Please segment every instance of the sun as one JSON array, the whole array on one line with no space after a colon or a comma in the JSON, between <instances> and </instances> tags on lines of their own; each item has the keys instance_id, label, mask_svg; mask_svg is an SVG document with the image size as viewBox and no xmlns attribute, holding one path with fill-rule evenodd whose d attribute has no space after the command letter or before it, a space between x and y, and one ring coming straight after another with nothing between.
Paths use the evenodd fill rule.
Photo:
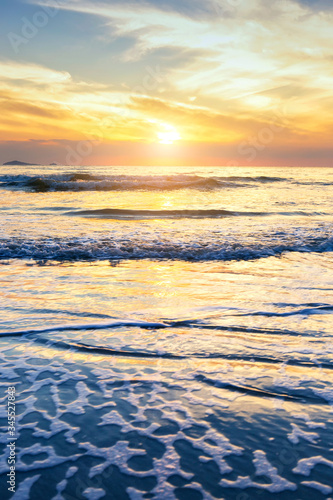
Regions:
<instances>
[{"instance_id":1,"label":"sun","mask_svg":"<svg viewBox=\"0 0 333 500\"><path fill-rule=\"evenodd\" d=\"M157 133L159 141L162 144L174 144L172 143L181 139L181 137L178 131L172 126L167 124L163 124L162 126L164 130Z\"/></svg>"}]
</instances>

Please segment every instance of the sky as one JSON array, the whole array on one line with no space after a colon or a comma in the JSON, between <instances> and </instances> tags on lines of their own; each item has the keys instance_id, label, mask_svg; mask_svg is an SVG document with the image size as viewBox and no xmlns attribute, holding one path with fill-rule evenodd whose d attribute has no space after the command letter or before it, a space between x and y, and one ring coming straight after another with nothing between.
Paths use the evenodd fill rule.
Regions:
<instances>
[{"instance_id":1,"label":"sky","mask_svg":"<svg viewBox=\"0 0 333 500\"><path fill-rule=\"evenodd\" d=\"M123 0L0 0L0 94L1 106L0 129L0 162L16 160L46 164L54 162L69 165L122 165L333 166L333 98L333 2L329 0L164 0L131 1Z\"/></svg>"}]
</instances>

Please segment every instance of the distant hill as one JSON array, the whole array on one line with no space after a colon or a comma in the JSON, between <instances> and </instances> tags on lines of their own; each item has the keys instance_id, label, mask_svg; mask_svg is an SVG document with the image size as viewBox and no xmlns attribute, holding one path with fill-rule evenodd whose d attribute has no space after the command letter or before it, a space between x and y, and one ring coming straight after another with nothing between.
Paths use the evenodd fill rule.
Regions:
<instances>
[{"instance_id":1,"label":"distant hill","mask_svg":"<svg viewBox=\"0 0 333 500\"><path fill-rule=\"evenodd\" d=\"M4 163L3 166L42 166L41 164L33 163L29 163L18 161L14 160L16 161L12 161ZM56 163L51 163L50 166L58 166L58 164Z\"/></svg>"},{"instance_id":2,"label":"distant hill","mask_svg":"<svg viewBox=\"0 0 333 500\"><path fill-rule=\"evenodd\" d=\"M2 164L5 166L15 166L13 165L20 166L39 166L39 164L35 164L27 163L19 161L12 161Z\"/></svg>"}]
</instances>

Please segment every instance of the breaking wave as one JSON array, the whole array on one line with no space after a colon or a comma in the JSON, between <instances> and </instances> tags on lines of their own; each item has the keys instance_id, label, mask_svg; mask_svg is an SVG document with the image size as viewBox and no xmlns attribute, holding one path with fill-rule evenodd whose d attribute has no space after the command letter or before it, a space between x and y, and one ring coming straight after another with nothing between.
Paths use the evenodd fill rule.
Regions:
<instances>
[{"instance_id":1,"label":"breaking wave","mask_svg":"<svg viewBox=\"0 0 333 500\"><path fill-rule=\"evenodd\" d=\"M149 241L136 238L129 239L105 238L71 238L25 239L13 238L0 240L0 259L4 260L13 259L32 259L38 261L55 261L59 262L74 261L125 260L141 260L145 259L156 260L207 261L253 260L273 256L279 256L286 252L316 252L320 253L333 251L333 237L316 237L310 234L299 239L291 235L287 235L279 241L274 241L269 237L263 237L258 241L249 243L238 241L220 241L214 240L208 241L204 239L195 241L179 240L153 240Z\"/></svg>"},{"instance_id":2,"label":"breaking wave","mask_svg":"<svg viewBox=\"0 0 333 500\"><path fill-rule=\"evenodd\" d=\"M207 218L238 217L269 216L273 215L286 216L303 216L324 215L317 213L307 213L302 211L286 212L250 212L233 211L217 209L202 209L166 210L144 210L118 209L105 208L107 209L87 210L80 210L67 212L66 215L76 216L80 216L96 218L121 219L129 220L152 219L169 219L194 218L192 219Z\"/></svg>"},{"instance_id":3,"label":"breaking wave","mask_svg":"<svg viewBox=\"0 0 333 500\"><path fill-rule=\"evenodd\" d=\"M19 190L21 189L36 192L61 191L127 191L144 190L149 191L172 190L187 189L210 190L226 188L249 187L258 184L288 181L284 178L265 176L245 176L207 177L196 175L183 174L171 175L129 176L131 175L95 175L87 173L70 173L66 174L58 174L33 176L25 175L6 175L0 176L0 187Z\"/></svg>"}]
</instances>

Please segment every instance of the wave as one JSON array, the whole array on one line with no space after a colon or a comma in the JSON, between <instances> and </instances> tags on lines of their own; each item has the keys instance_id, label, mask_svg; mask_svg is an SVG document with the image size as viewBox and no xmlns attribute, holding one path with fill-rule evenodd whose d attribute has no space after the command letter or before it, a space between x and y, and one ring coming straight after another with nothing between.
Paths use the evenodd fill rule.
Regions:
<instances>
[{"instance_id":1,"label":"wave","mask_svg":"<svg viewBox=\"0 0 333 500\"><path fill-rule=\"evenodd\" d=\"M165 320L155 322L121 319L107 323L65 324L55 325L50 327L0 332L0 337L5 337L29 335L35 335L34 342L45 345L54 349L69 350L91 354L107 356L146 358L164 358L172 360L180 360L198 358L248 362L257 363L280 364L287 361L290 366L309 367L318 366L318 360L295 358L286 360L283 356L266 354L260 355L251 353L247 355L216 349L212 351L192 349L185 351L171 348L166 350L164 345L159 346L158 341L154 346L138 348L129 346L121 347L87 343L70 338L60 338L47 336L51 333L97 330L103 330L126 327L153 330L181 328L186 327L207 329L216 331L221 330L239 332L245 332L249 335L258 332L265 335L277 334L290 335L289 330L281 330L249 327L212 325L196 320L175 321ZM203 382L220 387L226 387L230 384L206 377L202 380L200 374L197 379ZM333 366L331 362L326 360L320 360L320 367L332 370ZM112 345L112 337L109 341Z\"/></svg>"},{"instance_id":2,"label":"wave","mask_svg":"<svg viewBox=\"0 0 333 500\"><path fill-rule=\"evenodd\" d=\"M259 235L255 242L239 241L197 239L193 241L185 240L143 240L138 238L126 239L106 237L102 238L74 238L22 239L16 238L0 239L0 260L17 259L32 259L38 262L54 261L58 262L79 261L91 261L108 260L112 261L149 259L154 260L208 261L253 260L273 256L279 256L286 252L316 252L320 253L333 251L333 237L325 235L317 236L311 234L305 235L301 238L286 234L278 240L271 235Z\"/></svg>"},{"instance_id":3,"label":"wave","mask_svg":"<svg viewBox=\"0 0 333 500\"><path fill-rule=\"evenodd\" d=\"M0 176L0 187L12 189L21 189L37 192L60 191L125 191L146 190L150 191L186 189L209 190L228 188L247 187L258 184L287 181L288 179L276 177L262 176L243 176L207 177L187 174L143 176L117 175L96 175L84 173L73 173L32 176L26 175L6 175Z\"/></svg>"},{"instance_id":4,"label":"wave","mask_svg":"<svg viewBox=\"0 0 333 500\"><path fill-rule=\"evenodd\" d=\"M80 352L105 356L110 356L140 358L164 358L170 360L183 360L197 358L208 360L216 360L237 361L255 363L262 363L274 365L283 363L285 360L279 357L257 356L252 354L248 356L244 355L239 356L234 354L229 354L222 352L211 353L203 352L192 352L185 354L179 354L170 352L149 350L144 349L139 351L132 348L124 349L115 349L111 347L90 345L81 342L69 341L61 341L46 339L39 337L36 340L37 343L46 345L54 349L73 350ZM246 392L251 391L251 387L231 384L227 382L222 382L219 378L215 380L198 374L195 379L208 385L224 388L230 390L236 390L240 392ZM288 365L292 366L313 368L318 366L317 362L298 359L288 359ZM321 361L319 366L323 369L333 370L333 365L329 362L324 362ZM259 389L254 389L256 395L260 395L264 393ZM298 399L297 397L289 396L290 400ZM310 399L318 400L314 396ZM304 399L304 393L300 398ZM271 393L264 395L273 395Z\"/></svg>"},{"instance_id":5,"label":"wave","mask_svg":"<svg viewBox=\"0 0 333 500\"><path fill-rule=\"evenodd\" d=\"M153 329L166 328L170 326L165 323L159 322L152 322L133 320L118 320L101 323L87 324L72 324L58 325L42 328L37 328L21 330L16 330L5 332L0 332L0 337L9 336L20 336L28 334L37 334L64 331L87 330L108 329L112 328L127 327L136 327L146 329Z\"/></svg>"},{"instance_id":6,"label":"wave","mask_svg":"<svg viewBox=\"0 0 333 500\"><path fill-rule=\"evenodd\" d=\"M87 210L81 210L66 212L64 215L89 217L94 218L102 218L126 220L160 219L203 218L243 217L268 216L308 216L323 215L323 213L308 213L303 211L285 212L257 212L251 211L247 212L216 209L200 209L168 210L143 210L117 209L105 208L107 209Z\"/></svg>"},{"instance_id":7,"label":"wave","mask_svg":"<svg viewBox=\"0 0 333 500\"><path fill-rule=\"evenodd\" d=\"M333 312L333 305L321 305L319 306L309 307L293 311L278 313L280 312L254 312L243 314L235 314L232 316L254 316L275 317L286 317L299 315L306 316L318 314L327 314Z\"/></svg>"},{"instance_id":8,"label":"wave","mask_svg":"<svg viewBox=\"0 0 333 500\"><path fill-rule=\"evenodd\" d=\"M148 321L125 319L112 319L112 321L95 323L79 323L61 324L39 328L29 328L22 330L12 330L4 332L0 332L0 337L10 336L35 335L55 332L99 330L128 327L126 328L137 328L151 330L161 329L180 328L186 327L207 330L248 333L274 335L278 335L299 336L299 332L296 332L284 329L275 329L250 327L239 326L210 324L202 320L195 319L179 320L162 319L161 321L152 322Z\"/></svg>"}]
</instances>

